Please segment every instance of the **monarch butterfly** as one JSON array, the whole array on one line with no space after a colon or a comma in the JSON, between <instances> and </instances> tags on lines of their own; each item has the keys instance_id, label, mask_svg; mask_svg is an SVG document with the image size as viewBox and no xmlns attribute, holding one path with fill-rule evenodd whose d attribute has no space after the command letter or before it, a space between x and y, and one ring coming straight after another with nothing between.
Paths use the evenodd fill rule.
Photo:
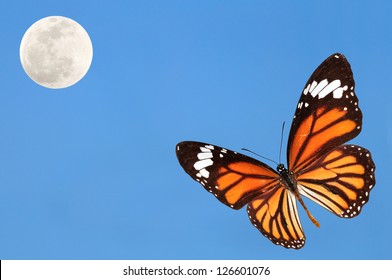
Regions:
<instances>
[{"instance_id":1,"label":"monarch butterfly","mask_svg":"<svg viewBox=\"0 0 392 280\"><path fill-rule=\"evenodd\" d=\"M313 223L318 227L318 223L306 207L300 195L302 195L314 201L339 217L350 218L357 216L368 201L370 190L375 186L375 165L368 150L356 145L343 144L361 133L362 113L358 106L358 100L354 92L355 85L350 65L342 54L337 53L330 56L316 69L307 82L301 94L293 119L288 140L287 155L288 169L282 164L277 165L276 171L264 163L242 154L215 145L190 141L180 142L176 147L176 153L180 164L189 175L223 203L234 209L239 209L248 203L247 210L250 221L260 232L274 243L287 248L301 249L305 243L305 236L299 219L296 201L298 200Z\"/></svg>"}]
</instances>

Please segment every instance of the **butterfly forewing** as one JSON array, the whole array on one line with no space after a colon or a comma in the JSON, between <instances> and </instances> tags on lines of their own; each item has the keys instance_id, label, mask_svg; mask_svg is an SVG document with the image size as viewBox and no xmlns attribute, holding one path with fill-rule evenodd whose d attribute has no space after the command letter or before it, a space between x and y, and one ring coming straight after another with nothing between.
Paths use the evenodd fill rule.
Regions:
<instances>
[{"instance_id":1,"label":"butterfly forewing","mask_svg":"<svg viewBox=\"0 0 392 280\"><path fill-rule=\"evenodd\" d=\"M362 119L362 113L358 106L358 100L354 91L355 86L350 65L346 59L342 54L333 54L324 61L313 73L306 84L301 94L294 116L290 132L287 151L288 169L295 172L304 168L328 152L358 135L361 129Z\"/></svg>"},{"instance_id":2,"label":"butterfly forewing","mask_svg":"<svg viewBox=\"0 0 392 280\"><path fill-rule=\"evenodd\" d=\"M239 209L256 197L274 188L279 178L279 174L268 166L254 159L239 153L213 145L199 142L186 141L178 144L176 148L177 157L182 167L191 177L202 185L208 191L217 197L223 203L235 209Z\"/></svg>"}]
</instances>

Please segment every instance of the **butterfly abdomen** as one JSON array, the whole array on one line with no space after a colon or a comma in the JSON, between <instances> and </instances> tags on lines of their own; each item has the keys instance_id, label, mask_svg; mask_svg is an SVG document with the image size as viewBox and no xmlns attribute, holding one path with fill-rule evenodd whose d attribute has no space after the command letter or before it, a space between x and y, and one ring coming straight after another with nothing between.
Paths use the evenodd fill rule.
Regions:
<instances>
[{"instance_id":1,"label":"butterfly abdomen","mask_svg":"<svg viewBox=\"0 0 392 280\"><path fill-rule=\"evenodd\" d=\"M313 216L307 208L300 195L297 185L297 181L295 177L294 173L285 168L283 164L279 164L277 167L277 171L279 172L280 176L280 180L285 188L289 190L295 197L300 203L303 207L311 221L318 227L320 226L318 222Z\"/></svg>"}]
</instances>

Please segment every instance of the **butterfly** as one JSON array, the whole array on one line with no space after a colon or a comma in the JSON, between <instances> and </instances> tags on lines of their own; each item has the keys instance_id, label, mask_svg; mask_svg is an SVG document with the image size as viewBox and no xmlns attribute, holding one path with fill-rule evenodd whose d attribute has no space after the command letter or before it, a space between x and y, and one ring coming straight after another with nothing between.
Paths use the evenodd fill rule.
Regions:
<instances>
[{"instance_id":1,"label":"butterfly","mask_svg":"<svg viewBox=\"0 0 392 280\"><path fill-rule=\"evenodd\" d=\"M375 165L369 151L362 147L345 143L358 135L362 127L362 115L354 89L355 85L350 65L342 54L337 53L328 57L311 75L302 92L296 108L289 135L287 149L287 168L282 164L278 164L276 170L264 163L248 156L212 144L190 141L179 142L176 147L176 154L180 164L189 175L224 204L234 209L239 209L247 204L247 211L250 221L263 235L276 244L288 248L301 249L305 243L305 235L298 215L297 200L302 205L311 221L317 226L320 226L307 208L301 196L309 198L339 217L350 218L357 216L368 201L370 192L375 184Z\"/></svg>"}]
</instances>

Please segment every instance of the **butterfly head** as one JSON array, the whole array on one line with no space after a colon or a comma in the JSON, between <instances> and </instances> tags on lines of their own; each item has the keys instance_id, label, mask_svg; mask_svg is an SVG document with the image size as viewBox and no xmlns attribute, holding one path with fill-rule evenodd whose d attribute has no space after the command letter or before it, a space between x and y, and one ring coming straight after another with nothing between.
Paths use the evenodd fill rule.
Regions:
<instances>
[{"instance_id":1,"label":"butterfly head","mask_svg":"<svg viewBox=\"0 0 392 280\"><path fill-rule=\"evenodd\" d=\"M285 164L280 163L280 165L279 163L276 169L280 174L285 171L287 171L287 170L284 165Z\"/></svg>"}]
</instances>

